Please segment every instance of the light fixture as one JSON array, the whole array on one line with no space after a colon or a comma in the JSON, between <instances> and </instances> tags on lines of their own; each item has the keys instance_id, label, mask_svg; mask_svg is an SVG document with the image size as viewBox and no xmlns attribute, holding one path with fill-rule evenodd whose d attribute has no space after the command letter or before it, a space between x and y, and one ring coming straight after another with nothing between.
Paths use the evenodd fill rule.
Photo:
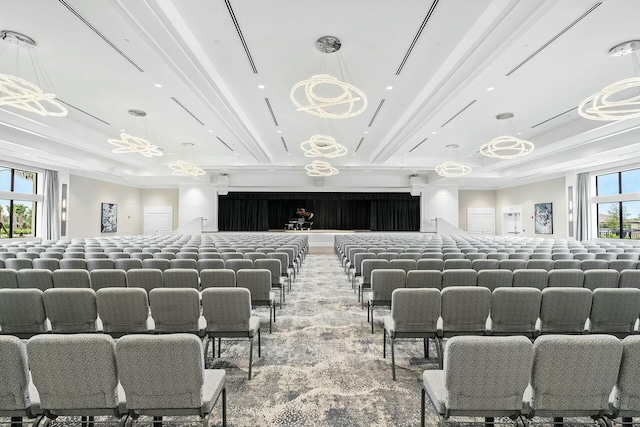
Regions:
<instances>
[{"instance_id":1,"label":"light fixture","mask_svg":"<svg viewBox=\"0 0 640 427\"><path fill-rule=\"evenodd\" d=\"M590 96L580 103L578 110L579 114L583 117L591 120L608 121L614 121L640 117L640 77L634 77L615 82L605 87L596 93ZM609 55L613 57L619 57L634 54L640 49L640 40L633 40L615 46L609 51ZM634 55L637 67L638 56Z\"/></svg>"},{"instance_id":2,"label":"light fixture","mask_svg":"<svg viewBox=\"0 0 640 427\"><path fill-rule=\"evenodd\" d=\"M441 176L446 177L460 177L468 174L473 170L468 166L457 162L457 152L458 144L450 144L445 146L448 148L452 148L456 157L456 161L447 161L435 167L435 171Z\"/></svg>"},{"instance_id":3,"label":"light fixture","mask_svg":"<svg viewBox=\"0 0 640 427\"><path fill-rule=\"evenodd\" d=\"M293 86L290 93L290 98L296 107L297 111L301 111L324 118L336 119L353 117L362 113L367 107L368 103L366 95L358 88L344 81L344 77L340 79L324 73L314 75L308 79L300 81ZM341 46L340 40L333 36L323 36L317 40L315 46L322 53L333 53L338 52ZM341 72L347 66L341 62L341 56L337 57Z\"/></svg>"},{"instance_id":4,"label":"light fixture","mask_svg":"<svg viewBox=\"0 0 640 427\"><path fill-rule=\"evenodd\" d=\"M496 88L492 87L489 87L485 90L490 91L492 91Z\"/></svg>"},{"instance_id":5,"label":"light fixture","mask_svg":"<svg viewBox=\"0 0 640 427\"><path fill-rule=\"evenodd\" d=\"M108 143L117 147L112 150L113 153L121 154L138 153L146 157L163 156L163 153L158 146L152 144L146 139L128 134L121 130L120 139L109 139ZM127 112L135 117L146 117L146 112L136 109L131 109ZM146 130L146 125L143 126Z\"/></svg>"},{"instance_id":6,"label":"light fixture","mask_svg":"<svg viewBox=\"0 0 640 427\"><path fill-rule=\"evenodd\" d=\"M189 176L196 177L201 176L206 174L206 172L195 164L187 161L179 160L171 163L167 166L174 171L173 172L172 175L177 176ZM193 151L194 144L189 142L183 142L182 145L185 149L190 151L190 156L194 158Z\"/></svg>"},{"instance_id":7,"label":"light fixture","mask_svg":"<svg viewBox=\"0 0 640 427\"><path fill-rule=\"evenodd\" d=\"M513 134L521 134L516 132L511 121L509 121L511 128L511 135L506 135L497 137L486 143L480 147L480 153L487 157L503 159L510 159L528 154L533 151L535 147L533 143L513 136ZM496 116L496 119L501 120L509 120L514 117L513 113L502 113Z\"/></svg>"},{"instance_id":8,"label":"light fixture","mask_svg":"<svg viewBox=\"0 0 640 427\"><path fill-rule=\"evenodd\" d=\"M313 135L310 139L301 143L301 149L303 150L306 157L319 157L334 158L343 156L347 154L347 148L337 142L333 137L325 135Z\"/></svg>"},{"instance_id":9,"label":"light fixture","mask_svg":"<svg viewBox=\"0 0 640 427\"><path fill-rule=\"evenodd\" d=\"M265 87L265 86L261 84L259 85L258 86L259 89L264 89Z\"/></svg>"},{"instance_id":10,"label":"light fixture","mask_svg":"<svg viewBox=\"0 0 640 427\"><path fill-rule=\"evenodd\" d=\"M310 164L305 166L305 168L307 171L307 175L312 176L330 176L338 174L340 172L336 168L331 166L328 162L316 160Z\"/></svg>"},{"instance_id":11,"label":"light fixture","mask_svg":"<svg viewBox=\"0 0 640 427\"><path fill-rule=\"evenodd\" d=\"M393 88L393 86L387 86L386 89L388 90L392 90Z\"/></svg>"},{"instance_id":12,"label":"light fixture","mask_svg":"<svg viewBox=\"0 0 640 427\"><path fill-rule=\"evenodd\" d=\"M45 116L55 116L59 117L68 115L68 111L61 103L56 100L56 95L52 93L45 93L41 88L27 80L14 75L4 74L0 74L0 106L8 106ZM29 54L36 79L47 82L50 80L44 75L38 77L37 72L43 73L44 69L37 59L37 55L33 51L36 44L34 40L27 36L13 31L0 31L0 38L9 43L16 46L18 50L23 47L29 50Z\"/></svg>"},{"instance_id":13,"label":"light fixture","mask_svg":"<svg viewBox=\"0 0 640 427\"><path fill-rule=\"evenodd\" d=\"M162 84L157 83L153 85L156 87L157 88L162 88Z\"/></svg>"}]
</instances>

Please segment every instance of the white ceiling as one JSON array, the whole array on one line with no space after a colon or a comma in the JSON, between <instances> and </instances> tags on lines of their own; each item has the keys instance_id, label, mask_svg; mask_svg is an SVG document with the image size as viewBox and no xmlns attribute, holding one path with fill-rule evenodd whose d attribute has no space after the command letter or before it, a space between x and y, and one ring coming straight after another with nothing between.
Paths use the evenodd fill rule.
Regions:
<instances>
[{"instance_id":1,"label":"white ceiling","mask_svg":"<svg viewBox=\"0 0 640 427\"><path fill-rule=\"evenodd\" d=\"M243 1L239 0L29 0L3 0L0 29L20 32L36 40L35 52L58 98L71 106L67 117L42 117L6 107L0 109L0 157L41 165L61 165L75 173L137 186L169 187L214 182L221 173L230 176L230 189L292 188L302 190L315 184L303 167L312 160L304 156L299 143L318 133L330 134L349 149L346 156L330 160L342 173L324 180L326 189L345 189L368 182L391 189L407 187L410 175L419 175L424 182L472 188L503 188L575 171L603 168L613 163L640 163L638 119L612 123L590 121L578 116L575 106L607 83L639 74L631 56L611 58L607 51L619 43L639 38L640 0L589 1L585 0L326 0L319 2L300 0ZM370 104L364 113L351 119L327 120L297 111L288 96L294 83L322 72L332 74L362 89ZM479 146L510 129L496 114L514 112L513 127L537 145L533 153L515 160L493 160L478 154ZM121 129L150 140L164 151L164 157L147 158L137 154L114 154L106 139L117 138ZM26 52L0 40L0 72L33 80L33 70ZM456 157L473 168L473 173L461 179L442 179L433 171L436 165ZM194 162L208 172L202 179L172 177L168 164L179 159ZM315 49L315 40L324 35L337 36L343 43L338 54L324 54ZM132 108L147 111L146 119L135 118L126 112ZM183 142L194 143L193 149L185 149ZM456 154L447 144L459 144Z\"/></svg>"}]
</instances>

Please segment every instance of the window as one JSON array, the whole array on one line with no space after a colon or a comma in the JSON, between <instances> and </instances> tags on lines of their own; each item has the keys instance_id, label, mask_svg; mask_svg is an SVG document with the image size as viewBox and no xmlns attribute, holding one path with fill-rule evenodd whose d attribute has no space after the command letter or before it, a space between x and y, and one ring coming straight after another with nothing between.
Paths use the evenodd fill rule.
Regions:
<instances>
[{"instance_id":1,"label":"window","mask_svg":"<svg viewBox=\"0 0 640 427\"><path fill-rule=\"evenodd\" d=\"M601 201L597 204L598 238L615 238L640 240L640 168L603 175L596 176L596 200Z\"/></svg>"},{"instance_id":2,"label":"window","mask_svg":"<svg viewBox=\"0 0 640 427\"><path fill-rule=\"evenodd\" d=\"M0 238L34 237L36 230L36 215L38 202L37 191L37 181L38 173L31 171L0 166Z\"/></svg>"}]
</instances>

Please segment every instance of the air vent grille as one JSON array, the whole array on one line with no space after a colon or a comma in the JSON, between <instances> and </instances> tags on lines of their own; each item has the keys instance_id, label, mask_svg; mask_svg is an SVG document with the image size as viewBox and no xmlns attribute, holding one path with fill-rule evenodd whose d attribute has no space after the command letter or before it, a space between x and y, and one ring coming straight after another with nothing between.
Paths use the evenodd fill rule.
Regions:
<instances>
[{"instance_id":1,"label":"air vent grille","mask_svg":"<svg viewBox=\"0 0 640 427\"><path fill-rule=\"evenodd\" d=\"M244 50L254 74L257 74L258 72L249 49L235 14L229 0L225 0L225 4L227 8L229 14L234 25L241 42L243 46Z\"/></svg>"},{"instance_id":2,"label":"air vent grille","mask_svg":"<svg viewBox=\"0 0 640 427\"><path fill-rule=\"evenodd\" d=\"M274 122L275 126L279 126L278 122L275 115L270 102L268 98L264 98L268 109Z\"/></svg>"},{"instance_id":3,"label":"air vent grille","mask_svg":"<svg viewBox=\"0 0 640 427\"><path fill-rule=\"evenodd\" d=\"M290 151L288 149L288 147L285 141L284 137L281 137L281 140L285 150L286 152Z\"/></svg>"},{"instance_id":4,"label":"air vent grille","mask_svg":"<svg viewBox=\"0 0 640 427\"><path fill-rule=\"evenodd\" d=\"M357 153L361 146L364 140L364 137L362 137L357 146L354 152L355 153Z\"/></svg>"},{"instance_id":5,"label":"air vent grille","mask_svg":"<svg viewBox=\"0 0 640 427\"><path fill-rule=\"evenodd\" d=\"M172 100L177 104L186 112L193 118L201 125L204 126L204 123L199 119L188 109L179 101L174 97L171 97Z\"/></svg>"},{"instance_id":6,"label":"air vent grille","mask_svg":"<svg viewBox=\"0 0 640 427\"><path fill-rule=\"evenodd\" d=\"M452 121L467 109L473 105L478 100L474 100L464 107L454 115L450 118L443 124L442 123L441 128L445 127L448 124Z\"/></svg>"},{"instance_id":7,"label":"air vent grille","mask_svg":"<svg viewBox=\"0 0 640 427\"><path fill-rule=\"evenodd\" d=\"M385 99L381 99L381 100L378 106L373 115L371 120L368 125L368 127L371 127L383 105L385 101Z\"/></svg>"},{"instance_id":8,"label":"air vent grille","mask_svg":"<svg viewBox=\"0 0 640 427\"><path fill-rule=\"evenodd\" d=\"M578 108L577 106L558 114L539 123L532 126L531 127L532 129L544 124L548 122L564 115L568 113L577 109Z\"/></svg>"},{"instance_id":9,"label":"air vent grille","mask_svg":"<svg viewBox=\"0 0 640 427\"><path fill-rule=\"evenodd\" d=\"M415 35L413 40L404 56L402 61L396 72L396 75L399 75L403 69L423 31L432 15L439 1L440 0L434 0L422 23L420 27Z\"/></svg>"},{"instance_id":10,"label":"air vent grille","mask_svg":"<svg viewBox=\"0 0 640 427\"><path fill-rule=\"evenodd\" d=\"M413 152L416 149L421 145L429 139L427 138L425 138L416 145L410 150L409 149L409 153Z\"/></svg>"},{"instance_id":11,"label":"air vent grille","mask_svg":"<svg viewBox=\"0 0 640 427\"><path fill-rule=\"evenodd\" d=\"M103 123L107 125L110 125L110 123L86 111L64 101L58 98L56 98L56 100L66 105L67 106L72 108L90 117Z\"/></svg>"},{"instance_id":12,"label":"air vent grille","mask_svg":"<svg viewBox=\"0 0 640 427\"><path fill-rule=\"evenodd\" d=\"M224 141L219 137L216 136L217 139L227 148L232 152L234 152L234 150Z\"/></svg>"}]
</instances>

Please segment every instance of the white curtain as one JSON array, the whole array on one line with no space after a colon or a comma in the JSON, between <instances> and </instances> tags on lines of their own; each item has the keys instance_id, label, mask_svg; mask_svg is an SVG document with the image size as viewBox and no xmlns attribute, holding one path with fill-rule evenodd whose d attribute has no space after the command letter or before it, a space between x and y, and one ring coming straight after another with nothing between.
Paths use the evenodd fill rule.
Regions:
<instances>
[{"instance_id":1,"label":"white curtain","mask_svg":"<svg viewBox=\"0 0 640 427\"><path fill-rule=\"evenodd\" d=\"M577 175L576 207L575 213L576 221L576 237L578 241L584 240L588 240L592 237L589 234L589 218L590 196L590 179L588 173L582 173Z\"/></svg>"},{"instance_id":2,"label":"white curtain","mask_svg":"<svg viewBox=\"0 0 640 427\"><path fill-rule=\"evenodd\" d=\"M57 240L60 236L60 213L59 204L60 196L58 176L57 171L45 170L44 177L44 196L43 209L44 215L43 234L43 238L49 240Z\"/></svg>"}]
</instances>

